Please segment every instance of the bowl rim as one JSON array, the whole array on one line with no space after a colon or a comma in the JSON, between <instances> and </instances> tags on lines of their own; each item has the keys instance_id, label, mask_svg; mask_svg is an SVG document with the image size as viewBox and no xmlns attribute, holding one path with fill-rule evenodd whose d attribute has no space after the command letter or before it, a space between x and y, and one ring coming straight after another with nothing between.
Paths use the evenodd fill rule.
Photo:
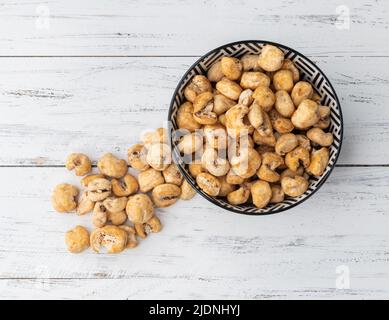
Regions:
<instances>
[{"instance_id":1,"label":"bowl rim","mask_svg":"<svg viewBox=\"0 0 389 320\"><path fill-rule=\"evenodd\" d=\"M327 180L336 166L342 148L344 127L342 110L340 102L336 92L332 84L324 72L309 58L300 52L285 45L276 42L265 40L242 40L228 43L217 47L209 51L196 60L188 69L181 78L177 84L176 89L175 89L169 106L168 117L168 124L170 120L173 112L174 101L183 82L191 71L206 57L226 47L240 44L255 43L270 44L298 54L309 62L314 65L327 82L334 95L334 98L339 108L340 126L339 136L340 135L338 151L333 163L327 173L313 191L303 199L286 207L277 209L270 212L259 213L253 212L255 213L241 211L231 207L226 207L217 202L214 198L203 193L198 190L197 185L193 184L187 177L184 169L176 158L177 157L173 149L172 152L172 157L179 170L185 179L195 190L197 194L199 194L208 201L221 208L227 211L250 216L259 216L270 215L286 211L304 202L317 192ZM168 130L169 140L171 147L173 144L171 130Z\"/></svg>"}]
</instances>

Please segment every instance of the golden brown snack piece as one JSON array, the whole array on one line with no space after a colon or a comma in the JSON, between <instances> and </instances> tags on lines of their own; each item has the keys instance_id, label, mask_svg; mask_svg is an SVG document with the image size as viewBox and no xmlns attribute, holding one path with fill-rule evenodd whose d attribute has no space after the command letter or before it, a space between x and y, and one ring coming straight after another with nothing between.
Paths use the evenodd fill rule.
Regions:
<instances>
[{"instance_id":1,"label":"golden brown snack piece","mask_svg":"<svg viewBox=\"0 0 389 320\"><path fill-rule=\"evenodd\" d=\"M110 212L116 213L117 212L123 211L126 207L128 199L125 197L107 197L103 202L104 205L106 209Z\"/></svg>"},{"instance_id":2,"label":"golden brown snack piece","mask_svg":"<svg viewBox=\"0 0 389 320\"><path fill-rule=\"evenodd\" d=\"M260 134L258 130L255 130L253 135L253 139L256 144L261 145L266 145L271 147L275 147L276 143L276 138L273 133L267 136Z\"/></svg>"},{"instance_id":3,"label":"golden brown snack piece","mask_svg":"<svg viewBox=\"0 0 389 320\"><path fill-rule=\"evenodd\" d=\"M237 103L233 100L232 100L221 94L215 94L213 98L213 112L217 114L218 115L222 115Z\"/></svg>"},{"instance_id":4,"label":"golden brown snack piece","mask_svg":"<svg viewBox=\"0 0 389 320\"><path fill-rule=\"evenodd\" d=\"M223 57L221 60L221 70L225 77L226 76L228 79L233 80L239 80L242 74L243 66L240 60L236 58L232 57Z\"/></svg>"},{"instance_id":5,"label":"golden brown snack piece","mask_svg":"<svg viewBox=\"0 0 389 320\"><path fill-rule=\"evenodd\" d=\"M103 178L105 178L106 177L102 174L91 174L86 176L81 179L81 185L86 188L90 182L96 179Z\"/></svg>"},{"instance_id":6,"label":"golden brown snack piece","mask_svg":"<svg viewBox=\"0 0 389 320\"><path fill-rule=\"evenodd\" d=\"M282 189L284 192L286 194L293 197L297 197L303 194L308 188L309 184L307 180L303 177L301 176L297 176L293 178L287 177L282 178L281 183Z\"/></svg>"},{"instance_id":7,"label":"golden brown snack piece","mask_svg":"<svg viewBox=\"0 0 389 320\"><path fill-rule=\"evenodd\" d=\"M284 59L284 53L278 48L272 45L267 44L263 47L258 59L258 63L260 67L266 71L270 71L270 72L279 70L282 66Z\"/></svg>"},{"instance_id":8,"label":"golden brown snack piece","mask_svg":"<svg viewBox=\"0 0 389 320\"><path fill-rule=\"evenodd\" d=\"M87 174L91 171L92 167L92 165L90 159L85 154L79 153L73 153L68 156L68 157L66 161L66 168L71 171L71 170L75 170L75 174L78 176L83 176Z\"/></svg>"},{"instance_id":9,"label":"golden brown snack piece","mask_svg":"<svg viewBox=\"0 0 389 320\"><path fill-rule=\"evenodd\" d=\"M259 55L251 54L246 54L241 58L241 62L243 67L243 71L263 71L261 67L258 64L258 59Z\"/></svg>"},{"instance_id":10,"label":"golden brown snack piece","mask_svg":"<svg viewBox=\"0 0 389 320\"><path fill-rule=\"evenodd\" d=\"M204 152L201 159L202 165L208 172L217 177L226 175L230 168L230 165L227 159L219 157L218 153L215 149L211 148L207 148Z\"/></svg>"},{"instance_id":11,"label":"golden brown snack piece","mask_svg":"<svg viewBox=\"0 0 389 320\"><path fill-rule=\"evenodd\" d=\"M228 98L232 100L238 100L238 99L240 95L243 90L242 89L237 83L226 78L223 78L223 79L217 82L216 85L216 89L222 94Z\"/></svg>"},{"instance_id":12,"label":"golden brown snack piece","mask_svg":"<svg viewBox=\"0 0 389 320\"><path fill-rule=\"evenodd\" d=\"M278 139L276 143L275 148L276 153L282 156L283 156L298 146L298 141L296 136L292 133L288 133L281 135Z\"/></svg>"},{"instance_id":13,"label":"golden brown snack piece","mask_svg":"<svg viewBox=\"0 0 389 320\"><path fill-rule=\"evenodd\" d=\"M276 92L275 96L276 100L275 101L275 109L283 116L289 118L292 116L295 111L295 107L291 97L290 96L287 91L281 90L280 90Z\"/></svg>"},{"instance_id":14,"label":"golden brown snack piece","mask_svg":"<svg viewBox=\"0 0 389 320\"><path fill-rule=\"evenodd\" d=\"M275 96L273 92L270 88L266 86L260 85L255 90L253 94L253 97L257 103L261 106L264 111L266 112L270 111L273 106L274 105L276 100Z\"/></svg>"},{"instance_id":15,"label":"golden brown snack piece","mask_svg":"<svg viewBox=\"0 0 389 320\"><path fill-rule=\"evenodd\" d=\"M238 104L241 104L249 107L253 102L254 100L253 95L253 91L250 89L245 89L240 95L239 97Z\"/></svg>"},{"instance_id":16,"label":"golden brown snack piece","mask_svg":"<svg viewBox=\"0 0 389 320\"><path fill-rule=\"evenodd\" d=\"M162 175L162 171L158 171L152 168L151 168L147 170L140 173L139 172L138 179L141 193L142 192L148 192L152 190L155 187L159 185L164 183L165 181Z\"/></svg>"},{"instance_id":17,"label":"golden brown snack piece","mask_svg":"<svg viewBox=\"0 0 389 320\"><path fill-rule=\"evenodd\" d=\"M202 167L201 163L190 163L188 167L189 169L190 174L195 178L196 178L198 174L203 172L207 172L207 170L206 169Z\"/></svg>"},{"instance_id":18,"label":"golden brown snack piece","mask_svg":"<svg viewBox=\"0 0 389 320\"><path fill-rule=\"evenodd\" d=\"M166 183L167 184L162 184L154 188L151 195L152 195L152 199L155 206L161 208L170 206L177 202L180 197L181 191L180 187L174 184L170 184Z\"/></svg>"},{"instance_id":19,"label":"golden brown snack piece","mask_svg":"<svg viewBox=\"0 0 389 320\"><path fill-rule=\"evenodd\" d=\"M203 138L201 134L197 132L189 134L183 136L177 146L180 152L184 153L185 154L191 154L197 151L202 148L203 142Z\"/></svg>"},{"instance_id":20,"label":"golden brown snack piece","mask_svg":"<svg viewBox=\"0 0 389 320\"><path fill-rule=\"evenodd\" d=\"M315 176L321 176L324 172L328 164L329 160L329 152L328 148L324 147L318 150L313 150L311 154L311 161L309 167L307 168L307 172Z\"/></svg>"},{"instance_id":21,"label":"golden brown snack piece","mask_svg":"<svg viewBox=\"0 0 389 320\"><path fill-rule=\"evenodd\" d=\"M221 184L219 180L214 176L208 173L199 173L196 178L196 181L199 187L206 193L211 196L217 196L219 193L221 186Z\"/></svg>"},{"instance_id":22,"label":"golden brown snack piece","mask_svg":"<svg viewBox=\"0 0 389 320\"><path fill-rule=\"evenodd\" d=\"M54 209L58 212L62 213L66 212L70 212L77 208L77 203L75 199L79 192L75 186L65 183L56 186L53 191L51 198L52 205Z\"/></svg>"},{"instance_id":23,"label":"golden brown snack piece","mask_svg":"<svg viewBox=\"0 0 389 320\"><path fill-rule=\"evenodd\" d=\"M135 177L128 173L120 180L116 179L112 179L111 181L112 187L112 192L115 196L120 197L126 197L137 192L139 187L139 186L138 182Z\"/></svg>"},{"instance_id":24,"label":"golden brown snack piece","mask_svg":"<svg viewBox=\"0 0 389 320\"><path fill-rule=\"evenodd\" d=\"M244 105L238 104L226 111L226 125L228 134L233 138L238 137L241 135L247 135L253 128L247 119L245 122L247 116L249 112L249 108Z\"/></svg>"},{"instance_id":25,"label":"golden brown snack piece","mask_svg":"<svg viewBox=\"0 0 389 320\"><path fill-rule=\"evenodd\" d=\"M271 82L269 77L265 74L261 72L244 72L242 75L240 82L240 86L244 89L249 89L254 90L259 86L264 86L269 87Z\"/></svg>"},{"instance_id":26,"label":"golden brown snack piece","mask_svg":"<svg viewBox=\"0 0 389 320\"><path fill-rule=\"evenodd\" d=\"M134 223L145 223L153 216L154 212L153 204L150 198L145 194L139 194L129 197L127 204L126 210L129 220Z\"/></svg>"},{"instance_id":27,"label":"golden brown snack piece","mask_svg":"<svg viewBox=\"0 0 389 320\"><path fill-rule=\"evenodd\" d=\"M236 190L236 186L235 184L231 184L227 182L227 175L223 176L218 178L220 182L221 185L220 190L218 196L221 197L225 197L230 193Z\"/></svg>"},{"instance_id":28,"label":"golden brown snack piece","mask_svg":"<svg viewBox=\"0 0 389 320\"><path fill-rule=\"evenodd\" d=\"M107 176L114 178L120 178L124 176L127 172L128 170L128 166L126 161L122 159L119 159L112 154L108 153L101 157L98 162L97 165L101 173Z\"/></svg>"},{"instance_id":29,"label":"golden brown snack piece","mask_svg":"<svg viewBox=\"0 0 389 320\"><path fill-rule=\"evenodd\" d=\"M299 105L297 109L294 113L291 118L293 125L298 129L304 130L309 128L317 123L320 119L319 107L318 107L317 103L311 100L307 99L304 99Z\"/></svg>"},{"instance_id":30,"label":"golden brown snack piece","mask_svg":"<svg viewBox=\"0 0 389 320\"><path fill-rule=\"evenodd\" d=\"M262 130L271 130L271 127L268 126L270 122L267 122L268 118L267 120L265 113L260 105L256 102L253 102L249 108L249 113L248 111L247 117L251 125L256 129L260 129L262 135ZM270 132L263 134L266 135L270 134Z\"/></svg>"},{"instance_id":31,"label":"golden brown snack piece","mask_svg":"<svg viewBox=\"0 0 389 320\"><path fill-rule=\"evenodd\" d=\"M144 133L142 138L143 144L147 150L150 146L154 144L160 144L167 143L167 133L165 128L158 128L158 129Z\"/></svg>"},{"instance_id":32,"label":"golden brown snack piece","mask_svg":"<svg viewBox=\"0 0 389 320\"><path fill-rule=\"evenodd\" d=\"M230 160L232 169L234 173L243 178L249 178L255 175L256 171L257 171L261 164L261 157L255 149L251 148L245 148L247 149L242 149L239 155L233 156Z\"/></svg>"},{"instance_id":33,"label":"golden brown snack piece","mask_svg":"<svg viewBox=\"0 0 389 320\"><path fill-rule=\"evenodd\" d=\"M297 171L293 171L288 168L281 172L280 176L281 180L283 177L289 177L293 178L297 176L302 176L304 173L304 168L305 167L302 166L298 167Z\"/></svg>"},{"instance_id":34,"label":"golden brown snack piece","mask_svg":"<svg viewBox=\"0 0 389 320\"><path fill-rule=\"evenodd\" d=\"M270 185L268 182L260 180L256 180L251 186L251 193L254 205L258 208L264 208L269 203L272 196L272 193Z\"/></svg>"},{"instance_id":35,"label":"golden brown snack piece","mask_svg":"<svg viewBox=\"0 0 389 320\"><path fill-rule=\"evenodd\" d=\"M303 100L312 98L313 93L313 89L311 84L305 81L298 81L294 86L291 93L291 97L293 101L295 106L298 107Z\"/></svg>"},{"instance_id":36,"label":"golden brown snack piece","mask_svg":"<svg viewBox=\"0 0 389 320\"><path fill-rule=\"evenodd\" d=\"M300 146L285 155L285 163L289 169L295 172L297 171L301 163L305 169L306 168L310 165L310 155L308 150Z\"/></svg>"},{"instance_id":37,"label":"golden brown snack piece","mask_svg":"<svg viewBox=\"0 0 389 320\"><path fill-rule=\"evenodd\" d=\"M269 115L271 122L272 126L278 133L283 134L292 132L294 130L294 126L290 119L286 118L284 118L281 114L280 115L276 109L272 109L269 113Z\"/></svg>"},{"instance_id":38,"label":"golden brown snack piece","mask_svg":"<svg viewBox=\"0 0 389 320\"><path fill-rule=\"evenodd\" d=\"M180 199L183 200L189 200L193 198L196 194L196 192L194 188L185 180L184 180L181 186L181 192Z\"/></svg>"},{"instance_id":39,"label":"golden brown snack piece","mask_svg":"<svg viewBox=\"0 0 389 320\"><path fill-rule=\"evenodd\" d=\"M254 142L250 135L242 135L238 137L237 138L229 136L228 143L228 158L230 159L234 156L239 156L241 153L249 148L254 148Z\"/></svg>"},{"instance_id":40,"label":"golden brown snack piece","mask_svg":"<svg viewBox=\"0 0 389 320\"><path fill-rule=\"evenodd\" d=\"M309 151L311 151L311 145L310 141L305 135L301 134L297 134L296 136L298 141L299 146L300 146L308 150Z\"/></svg>"},{"instance_id":41,"label":"golden brown snack piece","mask_svg":"<svg viewBox=\"0 0 389 320\"><path fill-rule=\"evenodd\" d=\"M293 123L292 123L290 119L280 117L280 118L275 119L272 123L272 125L275 131L276 131L280 134L289 133L293 131L294 129Z\"/></svg>"},{"instance_id":42,"label":"golden brown snack piece","mask_svg":"<svg viewBox=\"0 0 389 320\"><path fill-rule=\"evenodd\" d=\"M147 151L145 147L141 144L136 144L134 145L128 149L128 162L130 166L139 171L143 171L148 169L149 167L146 158Z\"/></svg>"},{"instance_id":43,"label":"golden brown snack piece","mask_svg":"<svg viewBox=\"0 0 389 320\"><path fill-rule=\"evenodd\" d=\"M83 227L79 225L74 228L70 230L65 233L65 243L69 252L74 253L79 253L83 251L88 248L90 244L90 240L88 231Z\"/></svg>"},{"instance_id":44,"label":"golden brown snack piece","mask_svg":"<svg viewBox=\"0 0 389 320\"><path fill-rule=\"evenodd\" d=\"M206 92L212 92L212 86L210 82L205 76L201 75L196 75L187 86L184 91L184 94L187 100L193 103L196 97L200 94Z\"/></svg>"},{"instance_id":45,"label":"golden brown snack piece","mask_svg":"<svg viewBox=\"0 0 389 320\"><path fill-rule=\"evenodd\" d=\"M92 221L93 225L98 228L105 226L108 220L108 211L106 207L104 206L103 202L96 202L96 203L93 210Z\"/></svg>"},{"instance_id":46,"label":"golden brown snack piece","mask_svg":"<svg viewBox=\"0 0 389 320\"><path fill-rule=\"evenodd\" d=\"M294 86L293 75L292 71L288 70L280 70L276 72L275 73L273 77L273 84L275 89L278 90L283 90L287 92L291 92Z\"/></svg>"},{"instance_id":47,"label":"golden brown snack piece","mask_svg":"<svg viewBox=\"0 0 389 320\"><path fill-rule=\"evenodd\" d=\"M182 184L183 178L183 177L177 166L173 163L162 172L165 182L168 183L174 184L179 186Z\"/></svg>"},{"instance_id":48,"label":"golden brown snack piece","mask_svg":"<svg viewBox=\"0 0 389 320\"><path fill-rule=\"evenodd\" d=\"M177 122L178 128L185 129L189 130L191 132L195 131L201 127L201 124L196 121L193 116L194 111L192 102L184 102L179 108L177 112Z\"/></svg>"},{"instance_id":49,"label":"golden brown snack piece","mask_svg":"<svg viewBox=\"0 0 389 320\"><path fill-rule=\"evenodd\" d=\"M123 211L115 212L108 212L107 215L107 220L114 225L121 225L126 222L127 218L128 218L126 213L123 209Z\"/></svg>"},{"instance_id":50,"label":"golden brown snack piece","mask_svg":"<svg viewBox=\"0 0 389 320\"><path fill-rule=\"evenodd\" d=\"M136 232L134 228L128 225L120 225L119 228L120 228L127 232L127 240L126 247L127 249L131 249L137 247L138 243L137 239L136 238Z\"/></svg>"},{"instance_id":51,"label":"golden brown snack piece","mask_svg":"<svg viewBox=\"0 0 389 320\"><path fill-rule=\"evenodd\" d=\"M162 171L168 167L172 162L171 156L171 152L170 148L168 144L160 143L161 144L157 143L156 144L152 144L148 149L147 155L146 158L147 162L150 166L156 170L161 171Z\"/></svg>"},{"instance_id":52,"label":"golden brown snack piece","mask_svg":"<svg viewBox=\"0 0 389 320\"><path fill-rule=\"evenodd\" d=\"M217 62L213 64L210 68L207 73L207 78L212 82L217 82L221 80L224 76L223 71L222 73L221 61L217 61Z\"/></svg>"},{"instance_id":53,"label":"golden brown snack piece","mask_svg":"<svg viewBox=\"0 0 389 320\"><path fill-rule=\"evenodd\" d=\"M274 147L266 145L261 145L257 147L256 150L261 156L265 153L268 152L275 152L275 151Z\"/></svg>"},{"instance_id":54,"label":"golden brown snack piece","mask_svg":"<svg viewBox=\"0 0 389 320\"><path fill-rule=\"evenodd\" d=\"M214 105L214 97L213 93L209 92L204 92L206 93L199 94L196 98L193 103L193 116L195 120L196 121L200 124L206 125L207 124L213 124L217 122L217 114L213 111Z\"/></svg>"},{"instance_id":55,"label":"golden brown snack piece","mask_svg":"<svg viewBox=\"0 0 389 320\"><path fill-rule=\"evenodd\" d=\"M325 129L329 127L331 121L330 118L330 113L331 111L329 107L327 106L325 106L319 105L319 109L320 119L314 126L322 129Z\"/></svg>"},{"instance_id":56,"label":"golden brown snack piece","mask_svg":"<svg viewBox=\"0 0 389 320\"><path fill-rule=\"evenodd\" d=\"M212 125L206 125L203 129L206 146L207 147L213 148L218 150L225 149L227 148L228 138L227 132L224 126L223 126L219 124L216 124Z\"/></svg>"},{"instance_id":57,"label":"golden brown snack piece","mask_svg":"<svg viewBox=\"0 0 389 320\"><path fill-rule=\"evenodd\" d=\"M95 252L100 253L103 247L108 253L119 253L123 251L127 244L127 240L128 236L127 232L121 228L116 226L108 225L101 228L96 229L91 233L90 238L90 244L92 248Z\"/></svg>"},{"instance_id":58,"label":"golden brown snack piece","mask_svg":"<svg viewBox=\"0 0 389 320\"><path fill-rule=\"evenodd\" d=\"M261 136L266 137L271 137L269 136L273 135L273 128L272 123L270 117L268 113L264 111L262 107L259 108L262 110L262 118L263 120L261 124L257 127L256 128L256 132L260 134ZM256 105L256 102L254 102L252 107Z\"/></svg>"},{"instance_id":59,"label":"golden brown snack piece","mask_svg":"<svg viewBox=\"0 0 389 320\"><path fill-rule=\"evenodd\" d=\"M94 202L92 201L88 198L87 191L86 191L84 192L83 192L78 201L78 203L76 213L78 215L83 215L92 211L94 207Z\"/></svg>"},{"instance_id":60,"label":"golden brown snack piece","mask_svg":"<svg viewBox=\"0 0 389 320\"><path fill-rule=\"evenodd\" d=\"M158 217L154 215L153 217L149 219L146 223L140 224L135 224L135 228L136 232L137 235L142 238L146 238L148 234L153 233L157 233L161 231L162 227L161 223Z\"/></svg>"},{"instance_id":61,"label":"golden brown snack piece","mask_svg":"<svg viewBox=\"0 0 389 320\"><path fill-rule=\"evenodd\" d=\"M243 183L244 183L245 180L246 179L238 175L231 169L227 174L226 177L226 182L233 185L239 185Z\"/></svg>"},{"instance_id":62,"label":"golden brown snack piece","mask_svg":"<svg viewBox=\"0 0 389 320\"><path fill-rule=\"evenodd\" d=\"M298 69L292 61L288 59L285 59L282 65L281 69L285 70L289 70L291 71L293 76L293 80L295 83L299 81L300 77L300 74Z\"/></svg>"},{"instance_id":63,"label":"golden brown snack piece","mask_svg":"<svg viewBox=\"0 0 389 320\"><path fill-rule=\"evenodd\" d=\"M102 178L97 178L90 182L89 183L87 189L88 198L92 201L94 202L99 201L101 201L107 198L111 193L112 186L110 181L106 179Z\"/></svg>"},{"instance_id":64,"label":"golden brown snack piece","mask_svg":"<svg viewBox=\"0 0 389 320\"><path fill-rule=\"evenodd\" d=\"M280 180L280 175L276 171L277 167L278 168L285 163L284 162L283 158L279 155L275 153L271 152L267 152L262 155L262 164L257 173L258 177L262 180L269 182L276 182Z\"/></svg>"},{"instance_id":65,"label":"golden brown snack piece","mask_svg":"<svg viewBox=\"0 0 389 320\"><path fill-rule=\"evenodd\" d=\"M247 202L250 196L250 189L251 185L247 183L246 184L242 184L239 189L236 190L231 192L227 195L227 200L230 204L234 205L238 205L243 204Z\"/></svg>"},{"instance_id":66,"label":"golden brown snack piece","mask_svg":"<svg viewBox=\"0 0 389 320\"><path fill-rule=\"evenodd\" d=\"M284 201L285 196L284 191L283 191L281 186L279 185L273 185L271 186L272 196L270 200L270 203L279 203L283 201Z\"/></svg>"},{"instance_id":67,"label":"golden brown snack piece","mask_svg":"<svg viewBox=\"0 0 389 320\"><path fill-rule=\"evenodd\" d=\"M306 134L309 139L313 142L320 146L325 147L326 147L330 146L333 142L333 135L331 132L325 133L322 129L318 128L310 128L312 129L308 130Z\"/></svg>"}]
</instances>

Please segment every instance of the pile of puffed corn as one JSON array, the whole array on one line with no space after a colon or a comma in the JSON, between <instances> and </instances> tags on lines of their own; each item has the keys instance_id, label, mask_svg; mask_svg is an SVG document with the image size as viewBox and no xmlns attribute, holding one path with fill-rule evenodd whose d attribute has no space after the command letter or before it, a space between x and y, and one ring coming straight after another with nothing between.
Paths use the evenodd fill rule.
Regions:
<instances>
[{"instance_id":1,"label":"pile of puffed corn","mask_svg":"<svg viewBox=\"0 0 389 320\"><path fill-rule=\"evenodd\" d=\"M67 158L66 169L74 171L77 176L82 176L81 185L85 190L81 193L76 186L65 183L57 185L52 194L52 205L55 210L62 213L75 211L76 215L84 215L92 212L92 223L97 228L90 233L85 227L79 225L65 233L65 241L68 251L72 253L79 253L91 246L95 252L120 253L126 248L135 248L138 244L138 238L145 238L147 234L160 231L162 227L159 219L155 214L154 207L160 208L172 205L180 199L189 200L195 195L195 191L183 178L176 165L171 162L171 155L170 148L166 142L166 129L160 128L155 131L146 133L143 137L143 143L132 146L128 151L128 162L123 159L119 159L110 153L104 155L97 162L98 173L92 174L92 163L87 155L80 153L73 153ZM128 165L139 171L138 178L128 172Z\"/></svg>"}]
</instances>

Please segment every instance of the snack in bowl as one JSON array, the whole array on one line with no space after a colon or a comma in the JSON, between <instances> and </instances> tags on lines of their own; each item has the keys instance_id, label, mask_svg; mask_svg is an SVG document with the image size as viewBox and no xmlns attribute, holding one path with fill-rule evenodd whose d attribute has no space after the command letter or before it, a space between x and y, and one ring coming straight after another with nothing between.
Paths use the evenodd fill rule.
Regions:
<instances>
[{"instance_id":1,"label":"snack in bowl","mask_svg":"<svg viewBox=\"0 0 389 320\"><path fill-rule=\"evenodd\" d=\"M185 178L201 195L218 206L235 212L249 214L260 214L280 212L294 206L309 197L323 184L335 164L339 154L342 137L342 116L338 99L334 90L325 75L308 59L294 50L281 45L260 41L244 41L225 45L206 54L189 69L178 85L172 100L168 120L172 122L170 133L174 159ZM187 121L183 121L184 110ZM195 94L188 95L193 90Z\"/></svg>"}]
</instances>

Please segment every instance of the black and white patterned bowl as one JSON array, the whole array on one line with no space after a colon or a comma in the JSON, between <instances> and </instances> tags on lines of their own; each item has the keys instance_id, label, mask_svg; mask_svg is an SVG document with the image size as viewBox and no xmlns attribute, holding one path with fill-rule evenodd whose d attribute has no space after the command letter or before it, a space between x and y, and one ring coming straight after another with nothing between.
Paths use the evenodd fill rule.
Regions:
<instances>
[{"instance_id":1,"label":"black and white patterned bowl","mask_svg":"<svg viewBox=\"0 0 389 320\"><path fill-rule=\"evenodd\" d=\"M173 158L185 178L195 189L200 195L214 204L220 207L240 214L257 215L272 214L287 210L301 203L310 197L322 186L329 176L333 169L338 158L341 148L343 133L343 122L341 108L339 100L333 87L328 79L322 71L309 59L295 50L280 44L272 42L259 40L248 40L227 44L210 51L193 64L180 80L172 98L168 115L170 140L173 150ZM177 142L173 138L173 132L178 129L176 122L177 109L186 100L183 93L185 87L195 75L201 74L205 75L208 69L218 60L224 56L230 56L239 58L247 54L259 54L264 44L271 44L276 46L285 52L285 58L292 60L300 71L300 78L311 83L315 89L322 97L321 103L331 108L331 122L328 130L333 133L334 139L333 144L329 147L330 157L328 165L322 176L318 177L310 177L310 182L308 190L301 196L294 198L286 198L283 202L275 204L270 204L266 207L262 209L256 208L253 204L235 205L231 205L222 198L212 197L203 192L197 185L195 180L190 174L177 148Z\"/></svg>"}]
</instances>

